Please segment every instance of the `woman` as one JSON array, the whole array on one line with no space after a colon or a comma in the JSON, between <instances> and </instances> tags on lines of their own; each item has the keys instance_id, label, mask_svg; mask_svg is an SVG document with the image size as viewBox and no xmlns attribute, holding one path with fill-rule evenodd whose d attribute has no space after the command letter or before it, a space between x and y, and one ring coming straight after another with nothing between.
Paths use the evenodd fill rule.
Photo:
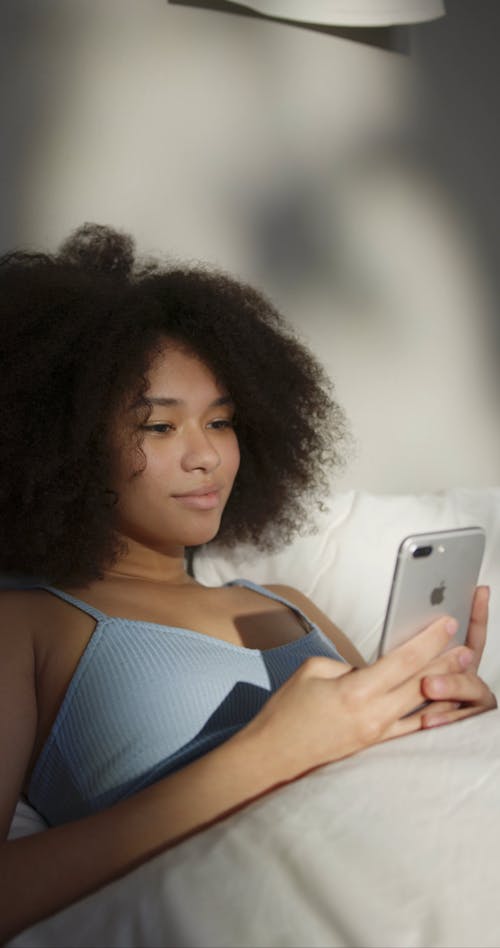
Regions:
<instances>
[{"instance_id":1,"label":"woman","mask_svg":"<svg viewBox=\"0 0 500 948\"><path fill-rule=\"evenodd\" d=\"M478 588L466 647L446 648L457 626L452 617L441 620L368 669L346 636L303 595L289 587L259 587L242 580L216 589L195 582L195 549L212 541L228 546L250 540L265 549L287 541L304 522L325 488L323 471L339 461L344 422L321 369L262 296L219 274L150 265L134 269L132 240L101 227L85 225L53 257L19 254L6 258L1 269L3 462L0 478L2 549L0 565L6 587L0 595L0 755L1 763L0 818L5 841L18 796L23 792L52 827L45 833L0 844L3 939L70 903L165 848L282 783L383 740L485 711L497 702L476 673L485 639L489 590Z\"/></svg>"}]
</instances>

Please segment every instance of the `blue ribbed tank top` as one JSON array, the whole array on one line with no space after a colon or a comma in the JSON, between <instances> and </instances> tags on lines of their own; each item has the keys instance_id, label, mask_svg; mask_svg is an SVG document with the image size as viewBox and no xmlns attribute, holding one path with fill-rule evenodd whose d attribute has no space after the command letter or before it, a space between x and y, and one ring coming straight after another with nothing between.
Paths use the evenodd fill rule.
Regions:
<instances>
[{"instance_id":1,"label":"blue ribbed tank top","mask_svg":"<svg viewBox=\"0 0 500 948\"><path fill-rule=\"evenodd\" d=\"M342 660L330 640L292 603L249 581L236 580L226 585L243 585L290 607L310 629L302 638L268 650L249 649L192 630L109 616L78 599L51 586L38 586L62 598L96 619L96 626L76 668L48 738L33 769L28 792L29 801L50 825L57 825L93 813L123 799L215 748L248 723L307 657L321 655Z\"/></svg>"}]
</instances>

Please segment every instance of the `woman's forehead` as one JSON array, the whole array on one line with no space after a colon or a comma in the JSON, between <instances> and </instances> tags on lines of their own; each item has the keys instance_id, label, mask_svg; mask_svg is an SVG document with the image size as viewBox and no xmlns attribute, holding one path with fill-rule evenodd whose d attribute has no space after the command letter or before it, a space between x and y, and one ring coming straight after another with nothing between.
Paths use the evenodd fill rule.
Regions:
<instances>
[{"instance_id":1,"label":"woman's forehead","mask_svg":"<svg viewBox=\"0 0 500 948\"><path fill-rule=\"evenodd\" d=\"M214 397L228 394L225 386L216 377L212 369L196 354L184 348L174 344L167 347L157 355L147 375L147 381L148 385L145 396L148 401L158 399L174 399L186 401L191 395L205 393Z\"/></svg>"}]
</instances>

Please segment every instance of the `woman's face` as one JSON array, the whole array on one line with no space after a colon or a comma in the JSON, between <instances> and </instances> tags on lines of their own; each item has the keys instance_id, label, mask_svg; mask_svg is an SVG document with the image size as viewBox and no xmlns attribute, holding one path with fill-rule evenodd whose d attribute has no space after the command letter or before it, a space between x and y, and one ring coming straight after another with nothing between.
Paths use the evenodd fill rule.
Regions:
<instances>
[{"instance_id":1,"label":"woman's face","mask_svg":"<svg viewBox=\"0 0 500 948\"><path fill-rule=\"evenodd\" d=\"M218 531L222 514L232 488L240 460L238 442L233 426L234 405L227 390L217 382L211 370L194 355L174 345L156 359L148 376L149 386L145 396L152 405L151 415L142 427L145 468L132 477L133 470L137 468L137 456L132 449L122 451L116 486L118 494L118 529L122 536L161 553L176 555L186 546L200 545L214 538Z\"/></svg>"}]
</instances>

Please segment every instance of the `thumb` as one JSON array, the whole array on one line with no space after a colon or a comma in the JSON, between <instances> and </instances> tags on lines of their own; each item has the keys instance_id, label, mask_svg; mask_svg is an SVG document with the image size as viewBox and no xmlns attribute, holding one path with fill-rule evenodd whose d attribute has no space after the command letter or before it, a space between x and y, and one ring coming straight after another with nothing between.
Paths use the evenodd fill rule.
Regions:
<instances>
[{"instance_id":1,"label":"thumb","mask_svg":"<svg viewBox=\"0 0 500 948\"><path fill-rule=\"evenodd\" d=\"M474 663L477 669L485 646L489 606L490 590L488 586L478 586L475 591L471 615L465 644L474 651Z\"/></svg>"}]
</instances>

